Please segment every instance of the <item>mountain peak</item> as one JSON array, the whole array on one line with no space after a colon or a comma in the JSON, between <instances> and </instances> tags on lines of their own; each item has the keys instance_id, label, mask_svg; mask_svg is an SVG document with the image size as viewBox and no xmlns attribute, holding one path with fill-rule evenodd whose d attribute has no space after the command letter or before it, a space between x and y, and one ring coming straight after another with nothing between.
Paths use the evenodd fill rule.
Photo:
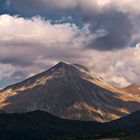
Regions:
<instances>
[{"instance_id":1,"label":"mountain peak","mask_svg":"<svg viewBox=\"0 0 140 140\"><path fill-rule=\"evenodd\" d=\"M61 68L64 67L62 68L67 69L68 67L69 71L71 69L75 70L73 69L80 71L78 72L83 71L90 72L90 70L86 67L82 65L74 63L70 63L61 61L59 62L53 67L57 68Z\"/></svg>"},{"instance_id":2,"label":"mountain peak","mask_svg":"<svg viewBox=\"0 0 140 140\"><path fill-rule=\"evenodd\" d=\"M119 90L109 85L102 79L88 70L86 67L78 64L72 64L61 61L51 68L41 73L27 79L21 82L6 88L0 92L0 108L8 113L13 112L28 112L36 110L41 110L46 111L56 116L67 119L82 120L91 120L103 122L113 120L125 115L140 108L139 98L130 96ZM126 99L128 100L126 103Z\"/></svg>"},{"instance_id":3,"label":"mountain peak","mask_svg":"<svg viewBox=\"0 0 140 140\"><path fill-rule=\"evenodd\" d=\"M56 68L65 67L66 66L70 66L71 64L70 63L66 63L66 62L61 61L57 63L53 68L55 67Z\"/></svg>"},{"instance_id":4,"label":"mountain peak","mask_svg":"<svg viewBox=\"0 0 140 140\"><path fill-rule=\"evenodd\" d=\"M59 61L56 65L61 65L59 64L64 65L68 65L68 63L63 61Z\"/></svg>"}]
</instances>

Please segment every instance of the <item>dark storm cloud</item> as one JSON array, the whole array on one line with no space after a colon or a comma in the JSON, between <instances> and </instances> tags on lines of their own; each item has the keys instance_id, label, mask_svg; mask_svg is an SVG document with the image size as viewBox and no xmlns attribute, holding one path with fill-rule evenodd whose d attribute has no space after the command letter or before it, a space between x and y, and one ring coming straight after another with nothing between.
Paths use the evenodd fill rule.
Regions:
<instances>
[{"instance_id":1,"label":"dark storm cloud","mask_svg":"<svg viewBox=\"0 0 140 140\"><path fill-rule=\"evenodd\" d=\"M132 34L134 33L133 25L131 20L129 16L129 14L118 11L114 9L109 9L99 13L95 13L92 15L85 15L82 21L90 24L89 28L91 32L94 32L99 29L104 29L106 32L106 34L93 40L93 42L90 42L89 47L92 48L100 50L109 50L120 49L125 47L130 44Z\"/></svg>"}]
</instances>

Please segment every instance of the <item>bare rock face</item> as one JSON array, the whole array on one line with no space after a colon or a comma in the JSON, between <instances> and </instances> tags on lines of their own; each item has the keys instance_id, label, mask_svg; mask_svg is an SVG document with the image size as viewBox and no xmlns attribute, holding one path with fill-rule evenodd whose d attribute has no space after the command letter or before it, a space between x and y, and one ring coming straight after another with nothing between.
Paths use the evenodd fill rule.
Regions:
<instances>
[{"instance_id":1,"label":"bare rock face","mask_svg":"<svg viewBox=\"0 0 140 140\"><path fill-rule=\"evenodd\" d=\"M59 62L58 64L48 70L44 72L34 76L24 81L8 87L0 91L0 108L8 112L27 112L37 110L47 111L48 112L59 117L68 119L77 120L90 120L102 122L110 121L118 118L133 112L140 109L140 98L133 96L128 94L125 90L116 88L111 86L107 83L100 77L97 76L85 67L77 64L68 64L63 62Z\"/></svg>"},{"instance_id":2,"label":"bare rock face","mask_svg":"<svg viewBox=\"0 0 140 140\"><path fill-rule=\"evenodd\" d=\"M140 97L140 84L132 84L129 86L124 88L124 90L133 96L138 97Z\"/></svg>"}]
</instances>

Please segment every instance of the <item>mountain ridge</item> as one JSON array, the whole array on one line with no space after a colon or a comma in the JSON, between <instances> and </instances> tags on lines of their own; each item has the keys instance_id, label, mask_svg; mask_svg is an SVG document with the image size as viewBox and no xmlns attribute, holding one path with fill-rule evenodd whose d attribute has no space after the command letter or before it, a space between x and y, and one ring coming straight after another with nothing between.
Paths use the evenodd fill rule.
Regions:
<instances>
[{"instance_id":1,"label":"mountain ridge","mask_svg":"<svg viewBox=\"0 0 140 140\"><path fill-rule=\"evenodd\" d=\"M84 139L88 140L92 139L93 140L98 138L119 137L139 134L140 132L140 110L133 113L120 119L107 123L101 123L89 121L88 122L84 121L77 121L62 119L58 117L54 116L47 112L37 110L32 112L22 113L16 114L18 113L10 114L0 114L0 139L9 140L17 139L20 140L26 139L30 140L33 139L38 140L43 139L54 140L52 139L60 140L64 139L79 140Z\"/></svg>"},{"instance_id":2,"label":"mountain ridge","mask_svg":"<svg viewBox=\"0 0 140 140\"><path fill-rule=\"evenodd\" d=\"M84 66L77 64L72 64L60 62L48 70L36 75L21 82L8 87L0 91L1 96L0 97L0 108L8 112L27 112L35 110L41 110L46 111L52 114L62 118L78 120L91 120L103 122L110 121L118 118L128 114L139 109L140 107L140 102L139 98L133 97L129 95L124 91L111 86L101 78L94 74Z\"/></svg>"},{"instance_id":3,"label":"mountain ridge","mask_svg":"<svg viewBox=\"0 0 140 140\"><path fill-rule=\"evenodd\" d=\"M124 90L130 94L131 94L137 97L140 97L140 84L135 83L133 84L132 84L124 88Z\"/></svg>"}]
</instances>

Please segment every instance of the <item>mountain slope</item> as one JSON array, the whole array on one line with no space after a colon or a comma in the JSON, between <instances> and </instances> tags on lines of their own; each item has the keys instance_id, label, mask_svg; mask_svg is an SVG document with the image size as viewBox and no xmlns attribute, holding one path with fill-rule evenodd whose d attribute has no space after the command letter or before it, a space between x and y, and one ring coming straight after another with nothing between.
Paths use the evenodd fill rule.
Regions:
<instances>
[{"instance_id":1,"label":"mountain slope","mask_svg":"<svg viewBox=\"0 0 140 140\"><path fill-rule=\"evenodd\" d=\"M132 132L140 132L140 110L139 110L135 112L126 116L111 122L110 122L105 125L109 127L113 130L114 129L118 130L119 129L120 131L129 132L129 131Z\"/></svg>"},{"instance_id":2,"label":"mountain slope","mask_svg":"<svg viewBox=\"0 0 140 140\"><path fill-rule=\"evenodd\" d=\"M98 128L100 124L96 122L84 122L76 121L64 120L54 116L46 112L39 111L35 111L33 112L18 114L0 114L0 139L3 140L28 140L48 140L48 138L54 137L69 136L74 136L79 135L77 136L84 135L88 135L96 133L96 129Z\"/></svg>"},{"instance_id":3,"label":"mountain slope","mask_svg":"<svg viewBox=\"0 0 140 140\"><path fill-rule=\"evenodd\" d=\"M54 115L64 118L78 120L93 120L103 122L110 121L118 118L128 114L136 110L140 109L140 98L134 97L128 94L124 90L118 89L109 85L101 78L91 73L88 69L83 66L75 64L68 64L61 62L56 65L50 69L46 71L17 84L8 87L1 91L0 92L0 107L7 112L27 112L35 110L41 110L46 111Z\"/></svg>"},{"instance_id":4,"label":"mountain slope","mask_svg":"<svg viewBox=\"0 0 140 140\"><path fill-rule=\"evenodd\" d=\"M140 138L140 110L139 110L135 112L119 119L103 124L99 130L100 135L101 134L104 133L105 135L105 137L125 137L121 139L126 140L124 139L129 140L139 140ZM130 135L130 139L129 137Z\"/></svg>"},{"instance_id":5,"label":"mountain slope","mask_svg":"<svg viewBox=\"0 0 140 140\"><path fill-rule=\"evenodd\" d=\"M129 86L124 88L124 90L130 94L134 95L132 96L140 97L140 84L132 84Z\"/></svg>"},{"instance_id":6,"label":"mountain slope","mask_svg":"<svg viewBox=\"0 0 140 140\"><path fill-rule=\"evenodd\" d=\"M140 111L134 112L134 113L117 120L107 123L103 123L103 124L95 122L89 122L77 121L67 120L61 119L50 114L46 112L39 111L35 111L33 112L18 114L0 114L0 139L9 140L25 140L23 139L29 140L33 139L36 140L47 140L45 139L51 140L56 138L56 140L62 140L63 138L61 137L66 137L64 139L79 140L83 139L90 140L94 140L94 138L116 137L120 137L123 133L124 136L135 135L140 133Z\"/></svg>"}]
</instances>

